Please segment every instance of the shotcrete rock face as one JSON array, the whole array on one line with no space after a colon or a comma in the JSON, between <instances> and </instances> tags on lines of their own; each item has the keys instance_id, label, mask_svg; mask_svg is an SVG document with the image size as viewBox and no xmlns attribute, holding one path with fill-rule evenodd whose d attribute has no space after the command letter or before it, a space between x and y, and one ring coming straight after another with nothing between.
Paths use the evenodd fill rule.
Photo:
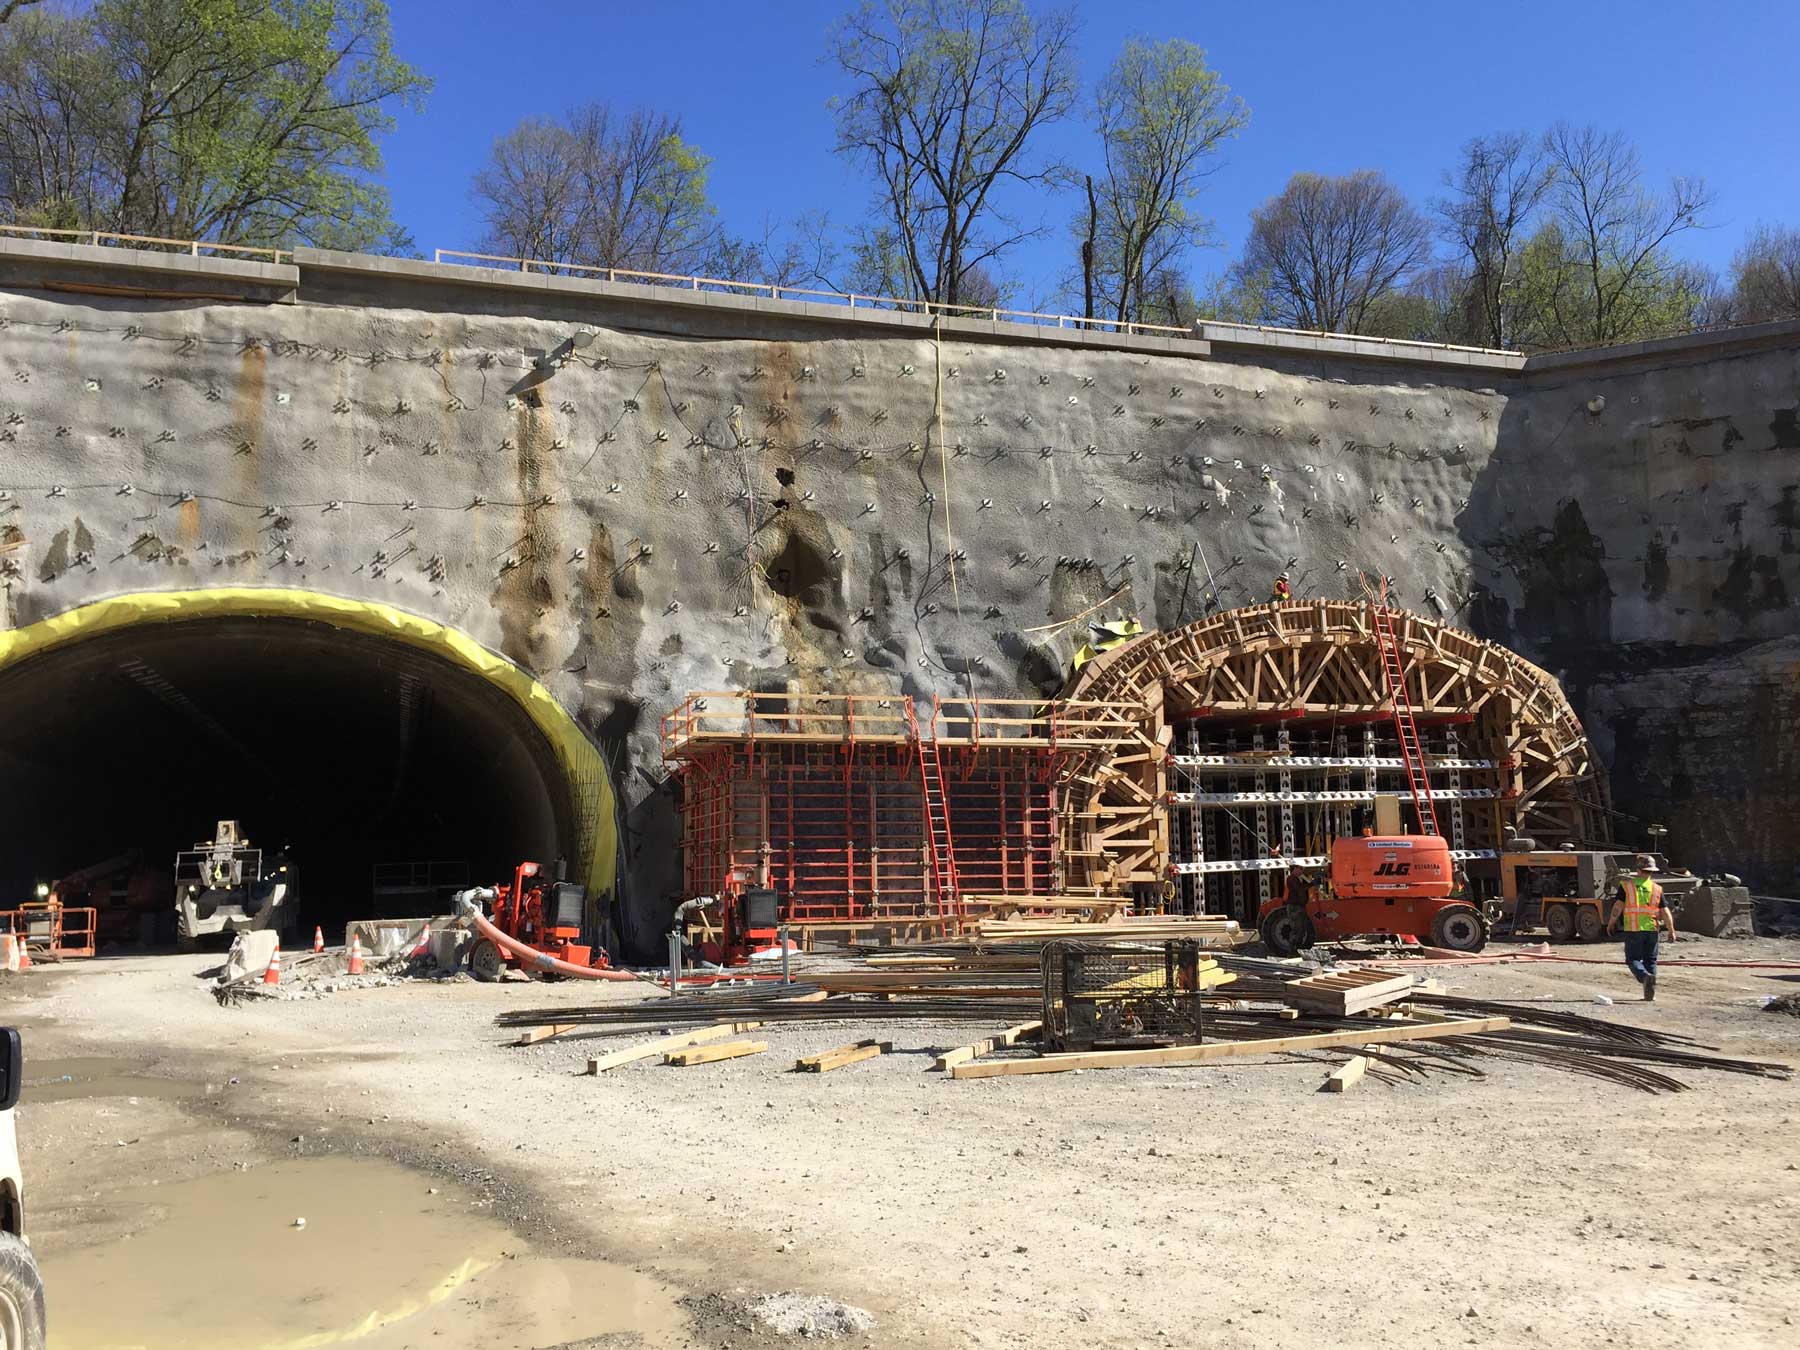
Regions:
<instances>
[{"instance_id":1,"label":"shotcrete rock face","mask_svg":"<svg viewBox=\"0 0 1800 1350\"><path fill-rule=\"evenodd\" d=\"M1264 598L1282 570L1298 596L1355 597L1359 572L1392 576L1401 605L1504 641L1565 677L1582 713L1593 690L1633 719L1633 746L1665 745L1667 683L1634 683L1646 665L1728 666L1750 699L1782 662L1739 667L1734 650L1793 640L1796 334L1783 332L1523 371L1517 358L1415 353L1311 339L1116 340L750 301L317 254L262 272L179 259L188 276L129 277L120 251L0 247L0 576L13 629L121 593L279 587L373 602L432 619L525 670L606 749L624 805L623 863L634 902L652 927L673 883L674 798L659 754L656 717L695 690L736 688L1039 695L1059 686L1091 623L1133 616L1156 629ZM198 641L158 651L194 708L264 758L331 739L308 784L356 780L331 849L383 808L418 849L454 834L493 861L556 845L559 795L580 815L591 792L526 772L532 753L435 674L412 671L446 710L425 774L395 779L405 719L401 669L354 649L289 659L219 634L243 681ZM78 841L105 852L191 842L266 775L117 668L91 698L81 761L66 772L90 785L141 782L133 740L237 766L218 806L191 800L151 838L127 837L125 806ZM1754 876L1791 874L1794 850L1765 829L1745 832L1754 856L1722 856L1673 808L1671 852ZM0 873L27 878L42 864L10 829ZM1709 753L1683 780L1730 785L1733 771ZM491 809L444 801L485 776ZM258 687L280 688L305 718L275 715ZM1614 783L1617 804L1630 811L1637 783ZM103 284L131 296L45 290ZM232 303L221 288L289 303ZM352 740L380 766L356 773ZM213 299L154 298L210 286Z\"/></svg>"}]
</instances>

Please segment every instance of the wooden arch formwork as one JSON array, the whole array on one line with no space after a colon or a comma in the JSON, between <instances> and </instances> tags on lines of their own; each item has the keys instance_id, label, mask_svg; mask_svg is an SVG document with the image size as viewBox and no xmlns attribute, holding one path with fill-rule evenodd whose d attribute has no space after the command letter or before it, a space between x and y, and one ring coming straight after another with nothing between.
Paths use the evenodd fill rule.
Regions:
<instances>
[{"instance_id":1,"label":"wooden arch formwork","mask_svg":"<svg viewBox=\"0 0 1800 1350\"><path fill-rule=\"evenodd\" d=\"M1175 630L1149 632L1087 661L1067 691L1072 699L1138 704L1145 709L1144 735L1136 745L1096 747L1069 765L1061 805L1061 888L1070 894L1133 895L1153 907L1252 918L1289 866L1322 866L1331 840L1370 824L1376 793L1400 795L1409 828L1417 829L1371 604L1318 599L1228 610ZM1603 783L1583 730L1554 677L1508 650L1418 614L1389 610L1442 834L1478 881L1510 832L1550 841L1610 839Z\"/></svg>"}]
</instances>

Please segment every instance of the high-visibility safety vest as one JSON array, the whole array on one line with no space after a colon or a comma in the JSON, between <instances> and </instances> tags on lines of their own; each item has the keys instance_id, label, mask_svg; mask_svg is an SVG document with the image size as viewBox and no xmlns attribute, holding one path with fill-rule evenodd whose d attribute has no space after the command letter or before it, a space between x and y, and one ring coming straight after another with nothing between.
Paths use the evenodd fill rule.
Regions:
<instances>
[{"instance_id":1,"label":"high-visibility safety vest","mask_svg":"<svg viewBox=\"0 0 1800 1350\"><path fill-rule=\"evenodd\" d=\"M1662 888L1648 876L1635 880L1622 882L1624 897L1623 928L1628 932L1655 932L1662 903Z\"/></svg>"}]
</instances>

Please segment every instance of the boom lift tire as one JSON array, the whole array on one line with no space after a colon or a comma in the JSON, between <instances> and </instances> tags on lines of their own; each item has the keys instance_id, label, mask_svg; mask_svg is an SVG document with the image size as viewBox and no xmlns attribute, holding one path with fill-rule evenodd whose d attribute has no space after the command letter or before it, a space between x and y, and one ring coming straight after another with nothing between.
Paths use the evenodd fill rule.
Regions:
<instances>
[{"instance_id":1,"label":"boom lift tire","mask_svg":"<svg viewBox=\"0 0 1800 1350\"><path fill-rule=\"evenodd\" d=\"M469 973L477 980L483 982L493 982L500 979L503 968L503 961L498 947L491 939L482 938L472 944L468 956Z\"/></svg>"},{"instance_id":2,"label":"boom lift tire","mask_svg":"<svg viewBox=\"0 0 1800 1350\"><path fill-rule=\"evenodd\" d=\"M1315 939L1314 925L1304 909L1295 905L1282 905L1270 911L1260 926L1260 935L1270 952L1283 957L1291 957L1314 945Z\"/></svg>"},{"instance_id":3,"label":"boom lift tire","mask_svg":"<svg viewBox=\"0 0 1800 1350\"><path fill-rule=\"evenodd\" d=\"M1592 905L1576 906L1575 922L1577 937L1584 942L1598 941L1602 935L1604 927L1598 906Z\"/></svg>"},{"instance_id":4,"label":"boom lift tire","mask_svg":"<svg viewBox=\"0 0 1800 1350\"><path fill-rule=\"evenodd\" d=\"M1576 918L1572 907L1565 904L1554 904L1544 906L1543 921L1551 942L1564 943L1574 939L1576 932Z\"/></svg>"},{"instance_id":5,"label":"boom lift tire","mask_svg":"<svg viewBox=\"0 0 1800 1350\"><path fill-rule=\"evenodd\" d=\"M1452 905L1441 910L1433 917L1430 933L1433 946L1461 952L1478 952L1485 946L1488 936L1488 928L1479 911L1468 905Z\"/></svg>"}]
</instances>

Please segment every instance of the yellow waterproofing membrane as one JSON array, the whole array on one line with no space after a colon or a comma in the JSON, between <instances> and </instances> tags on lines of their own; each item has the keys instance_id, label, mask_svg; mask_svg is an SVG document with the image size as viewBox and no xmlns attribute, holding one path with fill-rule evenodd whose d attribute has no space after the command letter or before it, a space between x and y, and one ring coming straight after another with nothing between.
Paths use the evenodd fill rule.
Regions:
<instances>
[{"instance_id":1,"label":"yellow waterproofing membrane","mask_svg":"<svg viewBox=\"0 0 1800 1350\"><path fill-rule=\"evenodd\" d=\"M550 692L529 673L456 630L378 602L354 600L312 591L274 588L221 588L195 591L136 593L100 600L0 634L0 669L75 641L140 625L235 617L295 618L398 641L436 656L505 692L529 717L551 747L572 795L590 783L600 799L592 804L593 836L585 868L590 895L609 895L615 882L617 847L614 803L608 770L596 747ZM577 816L588 814L577 801Z\"/></svg>"}]
</instances>

